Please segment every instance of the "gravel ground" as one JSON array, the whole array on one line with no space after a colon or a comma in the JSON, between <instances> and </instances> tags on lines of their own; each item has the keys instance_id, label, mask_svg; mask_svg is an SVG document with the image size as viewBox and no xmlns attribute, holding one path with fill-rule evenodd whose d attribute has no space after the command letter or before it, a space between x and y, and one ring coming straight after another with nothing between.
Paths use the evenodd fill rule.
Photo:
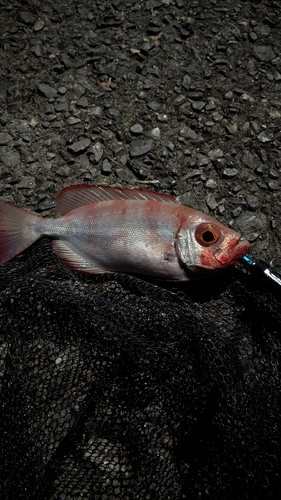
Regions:
<instances>
[{"instance_id":1,"label":"gravel ground","mask_svg":"<svg viewBox=\"0 0 281 500\"><path fill-rule=\"evenodd\" d=\"M67 1L57 2L32 0L13 2L3 0L1 4L0 132L0 198L45 215L55 215L54 200L63 186L85 182L148 188L180 196L181 202L199 209L240 230L253 244L252 253L278 265L281 261L280 240L280 176L281 58L280 1L160 0Z\"/></svg>"}]
</instances>

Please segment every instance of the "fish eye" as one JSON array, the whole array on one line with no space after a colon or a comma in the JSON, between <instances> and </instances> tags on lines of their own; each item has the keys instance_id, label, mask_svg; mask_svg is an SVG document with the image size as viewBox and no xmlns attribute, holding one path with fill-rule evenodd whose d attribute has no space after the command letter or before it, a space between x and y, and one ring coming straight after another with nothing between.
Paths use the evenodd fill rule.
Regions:
<instances>
[{"instance_id":1,"label":"fish eye","mask_svg":"<svg viewBox=\"0 0 281 500\"><path fill-rule=\"evenodd\" d=\"M221 236L221 232L220 231L215 225L209 224L201 224L197 229L196 228L195 237L198 243L203 246L207 247L217 243Z\"/></svg>"}]
</instances>

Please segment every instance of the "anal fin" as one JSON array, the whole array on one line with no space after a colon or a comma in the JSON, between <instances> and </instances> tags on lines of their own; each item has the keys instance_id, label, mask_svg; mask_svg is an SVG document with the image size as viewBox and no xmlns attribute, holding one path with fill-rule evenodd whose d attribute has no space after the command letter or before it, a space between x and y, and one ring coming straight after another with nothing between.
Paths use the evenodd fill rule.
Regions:
<instances>
[{"instance_id":1,"label":"anal fin","mask_svg":"<svg viewBox=\"0 0 281 500\"><path fill-rule=\"evenodd\" d=\"M71 243L59 240L54 240L52 243L52 247L55 254L70 268L78 272L93 274L111 273L111 271L107 270L103 268L99 264L89 260L77 250Z\"/></svg>"}]
</instances>

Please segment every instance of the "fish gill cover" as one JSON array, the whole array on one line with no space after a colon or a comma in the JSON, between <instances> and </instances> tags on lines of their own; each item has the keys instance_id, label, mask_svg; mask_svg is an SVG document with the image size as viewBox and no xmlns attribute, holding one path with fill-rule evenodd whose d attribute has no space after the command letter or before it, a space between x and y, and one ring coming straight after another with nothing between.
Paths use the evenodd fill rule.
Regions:
<instances>
[{"instance_id":1,"label":"fish gill cover","mask_svg":"<svg viewBox=\"0 0 281 500\"><path fill-rule=\"evenodd\" d=\"M107 275L91 278L72 274L53 254L48 240L43 240L3 267L0 274L1 354L1 499L63 499L68 498L101 499L149 498L166 499L203 498L266 498L275 498L280 485L279 469L280 451L280 303L273 295L256 284L241 270L232 270L219 279L209 281L208 292L203 281L188 287L163 289L154 284L124 275Z\"/></svg>"}]
</instances>

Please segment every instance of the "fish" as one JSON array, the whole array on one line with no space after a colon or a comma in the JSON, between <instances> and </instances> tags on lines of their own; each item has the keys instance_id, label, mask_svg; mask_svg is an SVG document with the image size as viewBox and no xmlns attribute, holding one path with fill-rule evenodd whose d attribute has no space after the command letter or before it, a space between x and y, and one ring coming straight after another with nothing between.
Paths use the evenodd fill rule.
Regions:
<instances>
[{"instance_id":1,"label":"fish","mask_svg":"<svg viewBox=\"0 0 281 500\"><path fill-rule=\"evenodd\" d=\"M187 281L209 276L237 263L249 251L250 243L246 240L241 240L240 234L201 212L183 205L173 196L142 189L80 184L63 188L57 197L56 206L59 216L55 218L42 218L24 209L0 200L0 264L5 264L26 249L38 239L44 237L52 238L52 250L68 267L77 272L93 274L110 273L125 273L172 281Z\"/></svg>"}]
</instances>

